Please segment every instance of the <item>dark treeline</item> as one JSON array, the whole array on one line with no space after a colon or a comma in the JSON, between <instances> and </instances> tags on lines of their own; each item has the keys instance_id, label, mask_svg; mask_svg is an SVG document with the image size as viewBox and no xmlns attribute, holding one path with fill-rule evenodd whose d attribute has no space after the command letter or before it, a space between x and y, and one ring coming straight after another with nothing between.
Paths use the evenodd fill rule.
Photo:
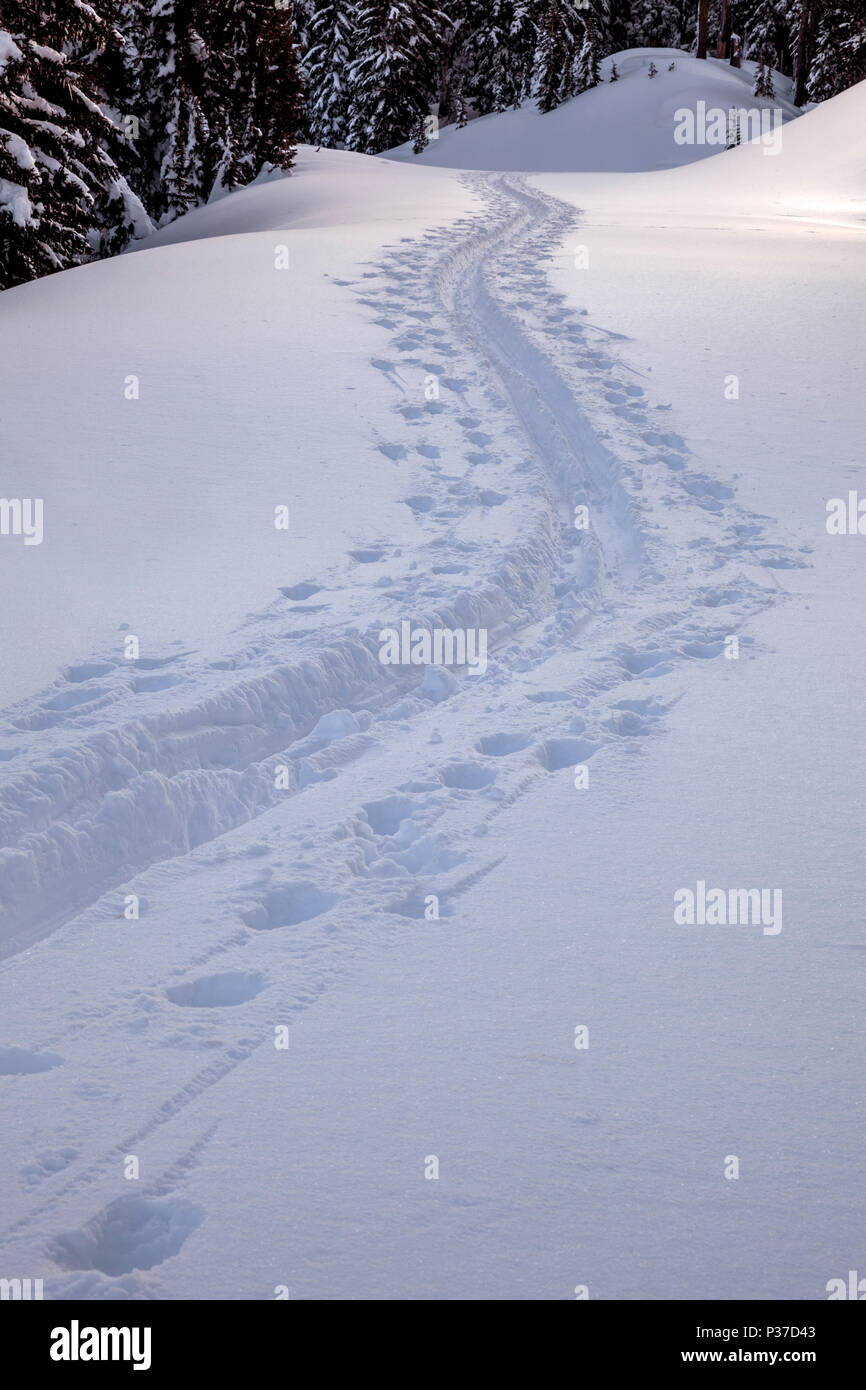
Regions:
<instances>
[{"instance_id":1,"label":"dark treeline","mask_svg":"<svg viewBox=\"0 0 866 1390\"><path fill-rule=\"evenodd\" d=\"M0 289L107 254L220 192L246 185L267 167L290 169L298 141L374 154L410 140L418 152L427 144L432 122L458 123L533 101L545 112L598 83L600 59L630 46L672 47L723 58L738 34L745 57L759 62L757 94L772 97L771 67L793 78L796 103L828 98L866 76L866 0L484 0L373 0L54 0L0 0Z\"/></svg>"}]
</instances>

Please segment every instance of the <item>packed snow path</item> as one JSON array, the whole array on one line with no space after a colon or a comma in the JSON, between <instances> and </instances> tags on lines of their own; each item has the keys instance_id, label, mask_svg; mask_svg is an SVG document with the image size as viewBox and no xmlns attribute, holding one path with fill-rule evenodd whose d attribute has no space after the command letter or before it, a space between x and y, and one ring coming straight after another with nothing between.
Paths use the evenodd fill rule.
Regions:
<instances>
[{"instance_id":1,"label":"packed snow path","mask_svg":"<svg viewBox=\"0 0 866 1390\"><path fill-rule=\"evenodd\" d=\"M312 734L320 717L345 709L394 722L395 683L406 714L424 713L447 695L469 709L515 687L515 678L566 650L572 676L609 690L657 664L719 654L722 639L771 588L742 573L744 564L782 568L792 563L733 502L731 489L693 471L686 444L646 408L643 389L619 371L605 339L563 308L546 286L543 261L558 244L573 214L511 176L484 180L492 213L393 255L362 295L397 331L394 360L374 363L394 380L400 426L380 448L397 468L413 451L423 457L427 492L406 496L430 537L416 560L392 555L387 539L372 536L346 575L318 575L286 592L279 608L300 625L273 638L273 617L244 631L244 648L203 669L185 655L147 654L132 662L96 657L68 670L57 690L8 712L2 804L4 955L38 938L135 872L204 844L288 799L274 790L274 764L290 753L295 773L290 795L311 785L310 760L334 733ZM481 679L422 679L424 672L380 665L378 631L405 618L417 625L489 628L492 654L490 674ZM604 394L619 435L605 441L592 430L580 408L581 392ZM696 550L708 511L724 542ZM574 508L589 507L589 530L574 529ZM672 545L688 553L672 566L665 551ZM535 736L557 732L557 720L536 726ZM346 717L347 756L358 732ZM665 513L677 511L674 540Z\"/></svg>"},{"instance_id":2,"label":"packed snow path","mask_svg":"<svg viewBox=\"0 0 866 1390\"><path fill-rule=\"evenodd\" d=\"M130 663L109 652L84 657L52 690L7 712L2 730L2 947L5 980L23 1030L2 1055L10 1074L38 1073L47 1087L74 1068L78 1087L54 1141L22 1159L22 1190L6 1233L9 1258L48 1228L53 1266L71 1275L94 1270L111 1281L170 1259L203 1218L196 1205L171 1195L211 1138L220 1085L318 998L334 978L416 927L432 894L443 918L509 851L496 835L503 815L542 782L598 760L625 782L640 742L658 733L693 664L721 657L730 633L748 650L748 617L783 596L774 572L805 562L738 505L731 486L704 476L639 381L616 357L616 337L573 313L550 288L545 265L566 255L580 276L579 227L570 208L529 189L517 175L472 177L485 210L449 229L403 244L346 288L391 336L389 352L372 363L393 385L393 415L381 422L383 466L406 472L406 501L423 529L424 543L410 555L374 534L338 568L287 588L217 663L158 651ZM382 665L379 632L402 623L489 631L485 674ZM170 1159L133 1199L116 1178L123 1154L144 1155L166 1125L173 1136ZM57 1015L55 978L86 952L87 989L70 989L67 1014ZM138 1244L152 1220L167 1232L145 1255ZM604 435L589 420L600 398L608 409ZM578 508L587 508L588 530L574 526ZM133 894L141 920L123 918Z\"/></svg>"}]
</instances>

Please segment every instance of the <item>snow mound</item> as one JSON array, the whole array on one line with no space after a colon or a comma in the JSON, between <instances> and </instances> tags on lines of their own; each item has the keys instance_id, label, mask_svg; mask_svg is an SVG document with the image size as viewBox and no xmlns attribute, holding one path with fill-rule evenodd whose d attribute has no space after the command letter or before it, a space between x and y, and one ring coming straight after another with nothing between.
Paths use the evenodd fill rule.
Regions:
<instances>
[{"instance_id":1,"label":"snow mound","mask_svg":"<svg viewBox=\"0 0 866 1390\"><path fill-rule=\"evenodd\" d=\"M862 82L807 112L806 118L782 129L778 155L773 155L756 140L727 153L723 162L673 173L664 182L699 201L703 199L723 201L728 211L749 215L759 208L770 214L839 222L847 220L860 225L866 217L866 82Z\"/></svg>"},{"instance_id":2,"label":"snow mound","mask_svg":"<svg viewBox=\"0 0 866 1390\"><path fill-rule=\"evenodd\" d=\"M448 172L398 169L388 160L357 153L300 145L291 174L273 172L260 176L253 184L220 197L171 223L153 235L130 245L129 253L182 242L266 231L348 227L368 223L387 229L388 222L399 223L419 216L419 204L430 203L437 193L430 183L431 172L440 183L440 196L447 197Z\"/></svg>"},{"instance_id":3,"label":"snow mound","mask_svg":"<svg viewBox=\"0 0 866 1390\"><path fill-rule=\"evenodd\" d=\"M386 158L461 169L548 172L640 172L675 168L720 152L717 145L679 145L674 141L675 112L704 100L710 109L760 105L753 95L755 65L747 62L739 70L720 60L699 60L673 48L638 48L613 54L601 64L601 84L548 113L541 113L533 101L518 109L474 119L465 128L445 127L419 156L414 155L410 142L387 153ZM774 72L776 99L766 104L779 107L786 122L800 113L788 100L790 80ZM611 83L610 74L615 63L619 80ZM649 78L651 62L658 74Z\"/></svg>"},{"instance_id":4,"label":"snow mound","mask_svg":"<svg viewBox=\"0 0 866 1390\"><path fill-rule=\"evenodd\" d=\"M614 174L550 175L539 185L559 197L568 198L589 217L615 217L627 225L644 223L648 214L676 217L679 225L718 224L720 219L749 219L756 224L780 217L861 228L866 220L866 85L865 81L806 112L803 119L784 124L765 145L760 138L722 152L719 158L682 168L624 178Z\"/></svg>"}]
</instances>

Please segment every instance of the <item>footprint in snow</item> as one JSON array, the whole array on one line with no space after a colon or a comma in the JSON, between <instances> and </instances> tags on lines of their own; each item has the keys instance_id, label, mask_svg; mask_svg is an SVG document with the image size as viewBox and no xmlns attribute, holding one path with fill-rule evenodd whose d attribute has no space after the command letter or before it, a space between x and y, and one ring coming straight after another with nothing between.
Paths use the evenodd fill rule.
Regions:
<instances>
[{"instance_id":1,"label":"footprint in snow","mask_svg":"<svg viewBox=\"0 0 866 1390\"><path fill-rule=\"evenodd\" d=\"M547 740L536 749L538 760L548 772L552 772L574 767L587 761L598 749L598 744L579 737L560 737Z\"/></svg>"},{"instance_id":2,"label":"footprint in snow","mask_svg":"<svg viewBox=\"0 0 866 1390\"><path fill-rule=\"evenodd\" d=\"M82 1227L56 1236L48 1244L48 1254L62 1270L97 1270L109 1276L123 1275L135 1270L150 1270L178 1253L188 1237L204 1221L204 1209L177 1196L151 1197L130 1195L118 1198Z\"/></svg>"},{"instance_id":3,"label":"footprint in snow","mask_svg":"<svg viewBox=\"0 0 866 1390\"><path fill-rule=\"evenodd\" d=\"M249 928L256 931L273 930L309 921L329 911L339 900L339 895L321 889L309 882L296 882L274 889L259 902L241 911L240 915Z\"/></svg>"},{"instance_id":4,"label":"footprint in snow","mask_svg":"<svg viewBox=\"0 0 866 1390\"><path fill-rule=\"evenodd\" d=\"M522 750L528 746L529 738L526 734L514 731L482 736L476 744L477 751L483 755L498 757L506 756Z\"/></svg>"},{"instance_id":5,"label":"footprint in snow","mask_svg":"<svg viewBox=\"0 0 866 1390\"><path fill-rule=\"evenodd\" d=\"M64 678L71 683L79 683L110 674L116 667L114 663L105 663L91 662L67 668L63 673Z\"/></svg>"},{"instance_id":6,"label":"footprint in snow","mask_svg":"<svg viewBox=\"0 0 866 1390\"><path fill-rule=\"evenodd\" d=\"M632 676L655 677L668 673L673 669L673 663L676 654L672 650L657 649L646 652L627 651L623 657L623 665L626 671Z\"/></svg>"},{"instance_id":7,"label":"footprint in snow","mask_svg":"<svg viewBox=\"0 0 866 1390\"><path fill-rule=\"evenodd\" d=\"M662 446L681 453L688 453L689 449L685 441L678 434L671 432L647 431L641 436L647 444L654 446Z\"/></svg>"},{"instance_id":8,"label":"footprint in snow","mask_svg":"<svg viewBox=\"0 0 866 1390\"><path fill-rule=\"evenodd\" d=\"M37 1153L32 1161L24 1165L19 1171L19 1177L26 1186L33 1187L67 1168L78 1156L78 1150L67 1147L62 1149Z\"/></svg>"},{"instance_id":9,"label":"footprint in snow","mask_svg":"<svg viewBox=\"0 0 866 1390\"><path fill-rule=\"evenodd\" d=\"M445 765L439 771L439 777L445 786L452 789L469 791L480 790L492 785L498 775L495 770L473 761L464 761Z\"/></svg>"},{"instance_id":10,"label":"footprint in snow","mask_svg":"<svg viewBox=\"0 0 866 1390\"><path fill-rule=\"evenodd\" d=\"M48 1071L63 1063L64 1057L51 1052L39 1053L27 1049L0 1047L0 1076L17 1076L34 1074Z\"/></svg>"},{"instance_id":11,"label":"footprint in snow","mask_svg":"<svg viewBox=\"0 0 866 1390\"><path fill-rule=\"evenodd\" d=\"M412 813L421 807L408 797L394 795L363 805L362 809L374 833L381 836L390 837L397 834L403 821L413 818Z\"/></svg>"},{"instance_id":12,"label":"footprint in snow","mask_svg":"<svg viewBox=\"0 0 866 1390\"><path fill-rule=\"evenodd\" d=\"M163 691L180 683L180 677L169 675L150 675L136 678L133 682L133 689L135 693L151 693Z\"/></svg>"},{"instance_id":13,"label":"footprint in snow","mask_svg":"<svg viewBox=\"0 0 866 1390\"><path fill-rule=\"evenodd\" d=\"M306 581L290 586L281 587L279 591L282 596L294 601L303 601L313 596L321 591L321 587L310 581Z\"/></svg>"},{"instance_id":14,"label":"footprint in snow","mask_svg":"<svg viewBox=\"0 0 866 1390\"><path fill-rule=\"evenodd\" d=\"M234 1007L250 1001L262 992L267 983L266 977L260 973L236 971L210 975L165 988L165 995L170 1002L181 1007L204 1008Z\"/></svg>"},{"instance_id":15,"label":"footprint in snow","mask_svg":"<svg viewBox=\"0 0 866 1390\"><path fill-rule=\"evenodd\" d=\"M91 703L108 695L109 691L104 688L98 687L94 688L66 691L60 693L43 704L42 709L65 711L82 705Z\"/></svg>"}]
</instances>

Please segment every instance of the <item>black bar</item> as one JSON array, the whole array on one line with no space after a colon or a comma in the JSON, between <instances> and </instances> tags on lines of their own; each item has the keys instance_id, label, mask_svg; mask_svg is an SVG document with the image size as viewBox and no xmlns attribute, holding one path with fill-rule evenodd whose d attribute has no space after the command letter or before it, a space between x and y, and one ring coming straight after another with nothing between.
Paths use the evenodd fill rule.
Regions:
<instances>
[{"instance_id":1,"label":"black bar","mask_svg":"<svg viewBox=\"0 0 866 1390\"><path fill-rule=\"evenodd\" d=\"M21 1370L47 1373L52 1381L74 1375L125 1374L155 1377L191 1371L219 1376L284 1373L287 1381L311 1361L324 1371L333 1352L344 1348L359 1374L380 1358L390 1363L404 1337L423 1336L423 1378L428 1381L438 1353L445 1373L455 1368L456 1347L442 1333L462 1332L475 1355L495 1357L537 1337L537 1311L522 1330L510 1302L507 1326L496 1327L501 1301L461 1303L447 1315L410 1301L391 1314L378 1349L372 1338L369 1305L359 1320L358 1300L316 1307L311 1301L299 1300L243 1301L4 1302L0 1307L0 1328L7 1357L13 1353ZM840 1302L576 1301L559 1316L545 1315L544 1340L533 1354L547 1359L560 1337L571 1367L595 1365L602 1372L637 1370L648 1375L713 1366L773 1370L797 1364L822 1375L858 1365L866 1324L862 1312ZM78 1359L53 1359L55 1355L78 1353ZM105 1359L86 1359L96 1349Z\"/></svg>"}]
</instances>

